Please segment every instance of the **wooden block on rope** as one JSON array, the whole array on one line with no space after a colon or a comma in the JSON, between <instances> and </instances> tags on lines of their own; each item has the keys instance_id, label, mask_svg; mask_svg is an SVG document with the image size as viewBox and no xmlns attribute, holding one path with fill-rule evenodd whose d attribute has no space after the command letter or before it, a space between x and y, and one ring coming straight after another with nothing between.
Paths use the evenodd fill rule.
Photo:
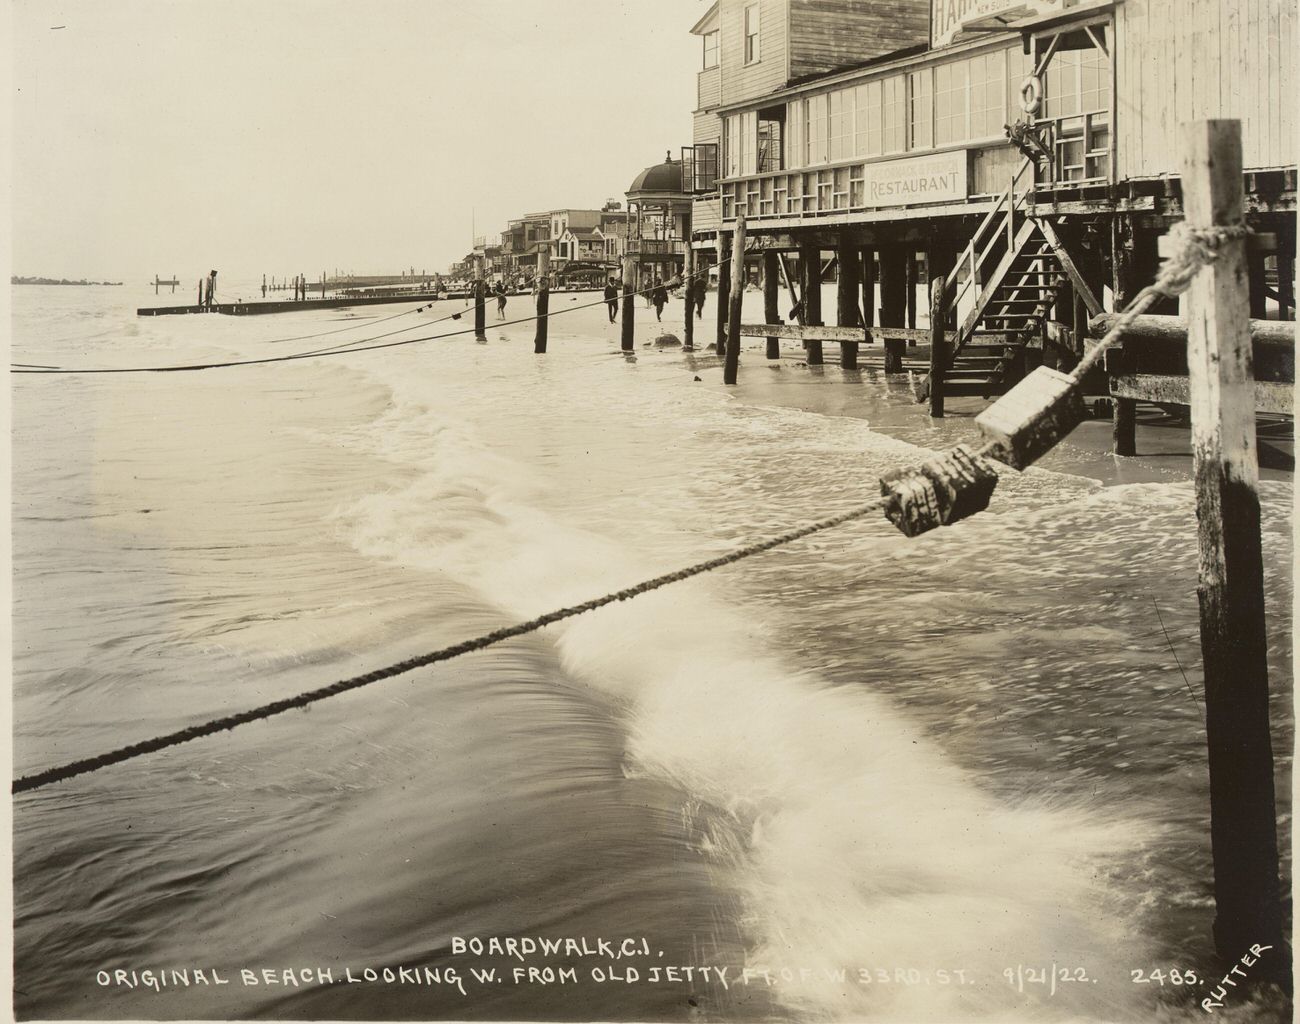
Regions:
<instances>
[{"instance_id":1,"label":"wooden block on rope","mask_svg":"<svg viewBox=\"0 0 1300 1024\"><path fill-rule=\"evenodd\" d=\"M996 445L992 457L1018 470L1025 469L1067 436L1087 415L1080 389L1067 375L1044 366L1039 366L975 419L975 423L982 434Z\"/></svg>"},{"instance_id":2,"label":"wooden block on rope","mask_svg":"<svg viewBox=\"0 0 1300 1024\"><path fill-rule=\"evenodd\" d=\"M986 509L997 482L997 474L989 462L966 446L959 446L951 451L934 457L916 467L890 473L881 478L881 492L887 499L885 514L906 536L913 537L940 526L950 525Z\"/></svg>"}]
</instances>

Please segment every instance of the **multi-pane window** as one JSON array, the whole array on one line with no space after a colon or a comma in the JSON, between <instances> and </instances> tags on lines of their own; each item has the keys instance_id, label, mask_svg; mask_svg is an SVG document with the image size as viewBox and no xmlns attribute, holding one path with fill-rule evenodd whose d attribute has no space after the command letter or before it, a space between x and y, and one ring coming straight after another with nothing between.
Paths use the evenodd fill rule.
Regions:
<instances>
[{"instance_id":1,"label":"multi-pane window","mask_svg":"<svg viewBox=\"0 0 1300 1024\"><path fill-rule=\"evenodd\" d=\"M1052 118L1105 110L1109 107L1110 95L1109 69L1103 55L1096 49L1061 51L1054 55L1046 70L1044 116Z\"/></svg>"},{"instance_id":2,"label":"multi-pane window","mask_svg":"<svg viewBox=\"0 0 1300 1024\"><path fill-rule=\"evenodd\" d=\"M854 91L849 89L835 91L829 94L830 142L830 160L834 162L848 159L856 155L854 147Z\"/></svg>"},{"instance_id":3,"label":"multi-pane window","mask_svg":"<svg viewBox=\"0 0 1300 1024\"><path fill-rule=\"evenodd\" d=\"M725 121L725 177L731 178L754 173L756 165L756 146L757 136L756 123L757 113L753 111L727 117Z\"/></svg>"},{"instance_id":4,"label":"multi-pane window","mask_svg":"<svg viewBox=\"0 0 1300 1024\"><path fill-rule=\"evenodd\" d=\"M882 152L882 141L881 100L882 90L880 81L874 81L855 87L855 114L854 149L856 154L862 156L879 156Z\"/></svg>"},{"instance_id":5,"label":"multi-pane window","mask_svg":"<svg viewBox=\"0 0 1300 1024\"><path fill-rule=\"evenodd\" d=\"M809 97L807 103L807 165L813 165L825 163L827 159L827 113L828 99L826 93Z\"/></svg>"},{"instance_id":6,"label":"multi-pane window","mask_svg":"<svg viewBox=\"0 0 1300 1024\"><path fill-rule=\"evenodd\" d=\"M891 153L904 151L906 147L906 83L903 75L883 79L882 127L884 153Z\"/></svg>"},{"instance_id":7,"label":"multi-pane window","mask_svg":"<svg viewBox=\"0 0 1300 1024\"><path fill-rule=\"evenodd\" d=\"M910 108L911 143L910 148L915 149L930 148L933 144L933 112L931 78L931 69L927 68L909 75L911 89L909 102Z\"/></svg>"},{"instance_id":8,"label":"multi-pane window","mask_svg":"<svg viewBox=\"0 0 1300 1024\"><path fill-rule=\"evenodd\" d=\"M936 129L935 140L938 145L944 145L965 140L968 136L969 65L965 60L936 66L935 71L935 115Z\"/></svg>"},{"instance_id":9,"label":"multi-pane window","mask_svg":"<svg viewBox=\"0 0 1300 1024\"><path fill-rule=\"evenodd\" d=\"M703 39L703 69L710 69L718 66L719 50L719 40L720 34L718 29L704 34Z\"/></svg>"},{"instance_id":10,"label":"multi-pane window","mask_svg":"<svg viewBox=\"0 0 1300 1024\"><path fill-rule=\"evenodd\" d=\"M1006 50L997 50L970 59L970 139L979 139L997 136L1001 133L1006 122Z\"/></svg>"},{"instance_id":11,"label":"multi-pane window","mask_svg":"<svg viewBox=\"0 0 1300 1024\"><path fill-rule=\"evenodd\" d=\"M760 59L759 34L759 8L757 3L747 5L744 9L744 64L750 64L756 62Z\"/></svg>"},{"instance_id":12,"label":"multi-pane window","mask_svg":"<svg viewBox=\"0 0 1300 1024\"><path fill-rule=\"evenodd\" d=\"M787 118L788 132L786 156L786 166L793 168L806 166L807 154L806 128L807 122L807 101L803 99L794 99L787 104Z\"/></svg>"}]
</instances>

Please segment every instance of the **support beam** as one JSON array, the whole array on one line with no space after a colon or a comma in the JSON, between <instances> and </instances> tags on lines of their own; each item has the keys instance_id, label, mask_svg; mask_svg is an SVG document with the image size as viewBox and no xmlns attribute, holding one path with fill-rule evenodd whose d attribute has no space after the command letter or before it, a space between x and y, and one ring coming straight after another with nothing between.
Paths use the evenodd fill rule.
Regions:
<instances>
[{"instance_id":1,"label":"support beam","mask_svg":"<svg viewBox=\"0 0 1300 1024\"><path fill-rule=\"evenodd\" d=\"M906 274L906 326L914 329L917 325L916 298L916 291L919 278L919 268L915 250L909 246L907 250L905 266Z\"/></svg>"},{"instance_id":2,"label":"support beam","mask_svg":"<svg viewBox=\"0 0 1300 1024\"><path fill-rule=\"evenodd\" d=\"M771 250L763 252L763 277L764 317L765 323L778 324L782 322L779 312L779 279L780 271L778 253ZM780 345L779 338L775 336L766 336L766 359L780 359Z\"/></svg>"},{"instance_id":3,"label":"support beam","mask_svg":"<svg viewBox=\"0 0 1300 1024\"><path fill-rule=\"evenodd\" d=\"M868 328L874 325L875 321L876 302L875 291L875 251L871 248L863 248L860 252L861 300L861 310L863 318L863 326Z\"/></svg>"},{"instance_id":4,"label":"support beam","mask_svg":"<svg viewBox=\"0 0 1300 1024\"><path fill-rule=\"evenodd\" d=\"M635 255L628 254L623 257L622 265L623 283L621 336L621 352L634 352L635 299L637 288L637 264Z\"/></svg>"},{"instance_id":5,"label":"support beam","mask_svg":"<svg viewBox=\"0 0 1300 1024\"><path fill-rule=\"evenodd\" d=\"M930 322L931 337L930 376L930 389L929 396L931 417L940 418L944 416L944 398L945 394L944 377L947 364L947 344L945 338L946 309L944 303L945 278L940 275L930 279L931 299Z\"/></svg>"},{"instance_id":6,"label":"support beam","mask_svg":"<svg viewBox=\"0 0 1300 1024\"><path fill-rule=\"evenodd\" d=\"M537 290L536 303L535 354L545 354L547 350L549 316L549 251L538 252L536 272Z\"/></svg>"},{"instance_id":7,"label":"support beam","mask_svg":"<svg viewBox=\"0 0 1300 1024\"><path fill-rule=\"evenodd\" d=\"M697 264L695 251L688 241L684 258L684 312L683 351L694 351L694 329L696 289L703 287L696 279Z\"/></svg>"},{"instance_id":8,"label":"support beam","mask_svg":"<svg viewBox=\"0 0 1300 1024\"><path fill-rule=\"evenodd\" d=\"M894 245L880 248L880 282L881 298L880 321L882 327L904 327L906 318L906 297L907 277L906 264L908 251L905 246ZM901 339L888 338L885 342L885 358L884 373L889 374L902 373L906 342Z\"/></svg>"},{"instance_id":9,"label":"support beam","mask_svg":"<svg viewBox=\"0 0 1300 1024\"><path fill-rule=\"evenodd\" d=\"M800 267L803 298L802 309L803 314L802 321L807 326L822 326L821 305L821 258L819 245L803 245L800 250ZM820 339L809 339L806 345L807 365L821 365L823 361L822 345Z\"/></svg>"},{"instance_id":10,"label":"support beam","mask_svg":"<svg viewBox=\"0 0 1300 1024\"><path fill-rule=\"evenodd\" d=\"M733 385L737 383L740 342L741 311L745 286L745 214L741 210L736 217L732 246L731 283L727 322L728 326L724 368L724 384Z\"/></svg>"},{"instance_id":11,"label":"support beam","mask_svg":"<svg viewBox=\"0 0 1300 1024\"><path fill-rule=\"evenodd\" d=\"M474 330L476 340L486 340L485 326L486 322L486 301L484 273L482 260L477 260L475 268L474 299Z\"/></svg>"},{"instance_id":12,"label":"support beam","mask_svg":"<svg viewBox=\"0 0 1300 1024\"><path fill-rule=\"evenodd\" d=\"M1112 288L1116 313L1121 312L1134 297L1139 289L1135 282L1132 254L1132 225L1128 217L1116 217L1112 222ZM1113 403L1112 441L1114 455L1129 457L1136 455L1136 401L1115 396ZM1122 344L1107 352L1105 358L1106 372L1112 377L1131 373L1133 366L1131 356L1125 353Z\"/></svg>"},{"instance_id":13,"label":"support beam","mask_svg":"<svg viewBox=\"0 0 1300 1024\"><path fill-rule=\"evenodd\" d=\"M1249 976L1290 982L1290 955L1284 944L1278 875L1278 852L1270 723L1257 457L1254 449L1255 415L1244 239L1236 239L1220 244L1216 261L1196 275L1189 292L1188 352L1199 547L1199 598L1209 760L1212 845L1217 916L1213 927L1216 950L1225 962L1236 961L1253 946L1272 946ZM1206 226L1236 225L1243 222L1242 162L1240 122L1213 119L1183 126L1183 192L1188 222Z\"/></svg>"},{"instance_id":14,"label":"support beam","mask_svg":"<svg viewBox=\"0 0 1300 1024\"><path fill-rule=\"evenodd\" d=\"M717 316L714 347L719 357L723 356L726 348L727 328L726 322L730 303L731 264L730 260L732 236L729 232L718 230L718 273Z\"/></svg>"},{"instance_id":15,"label":"support beam","mask_svg":"<svg viewBox=\"0 0 1300 1024\"><path fill-rule=\"evenodd\" d=\"M857 248L842 240L838 250L837 311L837 325L844 327L862 327L858 304L859 272L859 258ZM848 369L858 368L858 341L846 341L841 343L841 367Z\"/></svg>"}]
</instances>

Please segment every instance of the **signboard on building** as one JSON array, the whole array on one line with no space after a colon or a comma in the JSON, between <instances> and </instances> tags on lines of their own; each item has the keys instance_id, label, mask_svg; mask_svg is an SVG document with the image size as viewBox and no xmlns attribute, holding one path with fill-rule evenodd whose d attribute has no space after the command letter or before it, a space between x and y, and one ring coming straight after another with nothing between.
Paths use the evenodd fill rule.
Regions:
<instances>
[{"instance_id":1,"label":"signboard on building","mask_svg":"<svg viewBox=\"0 0 1300 1024\"><path fill-rule=\"evenodd\" d=\"M931 30L932 46L938 47L950 43L959 32L972 28L996 28L1000 24L1039 14L1059 12L1066 6L1066 0L932 0Z\"/></svg>"},{"instance_id":2,"label":"signboard on building","mask_svg":"<svg viewBox=\"0 0 1300 1024\"><path fill-rule=\"evenodd\" d=\"M962 200L967 197L967 150L960 150L884 162L867 164L865 168L865 205L869 207L885 207Z\"/></svg>"}]
</instances>

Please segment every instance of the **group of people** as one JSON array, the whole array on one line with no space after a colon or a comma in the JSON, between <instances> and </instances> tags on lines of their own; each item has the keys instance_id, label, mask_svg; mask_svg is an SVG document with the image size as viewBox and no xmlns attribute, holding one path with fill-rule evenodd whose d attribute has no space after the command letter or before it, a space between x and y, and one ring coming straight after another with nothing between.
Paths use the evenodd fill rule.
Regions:
<instances>
[{"instance_id":1,"label":"group of people","mask_svg":"<svg viewBox=\"0 0 1300 1024\"><path fill-rule=\"evenodd\" d=\"M669 299L669 292L677 290L683 283L680 275L674 275L667 283L659 275L655 275L651 286L647 293L647 303L655 308L657 321L662 322L662 312ZM620 288L614 277L609 277L604 288L604 296L608 310L609 322L614 323L616 318ZM706 288L700 287L695 290L693 297L696 316L702 318Z\"/></svg>"}]
</instances>

